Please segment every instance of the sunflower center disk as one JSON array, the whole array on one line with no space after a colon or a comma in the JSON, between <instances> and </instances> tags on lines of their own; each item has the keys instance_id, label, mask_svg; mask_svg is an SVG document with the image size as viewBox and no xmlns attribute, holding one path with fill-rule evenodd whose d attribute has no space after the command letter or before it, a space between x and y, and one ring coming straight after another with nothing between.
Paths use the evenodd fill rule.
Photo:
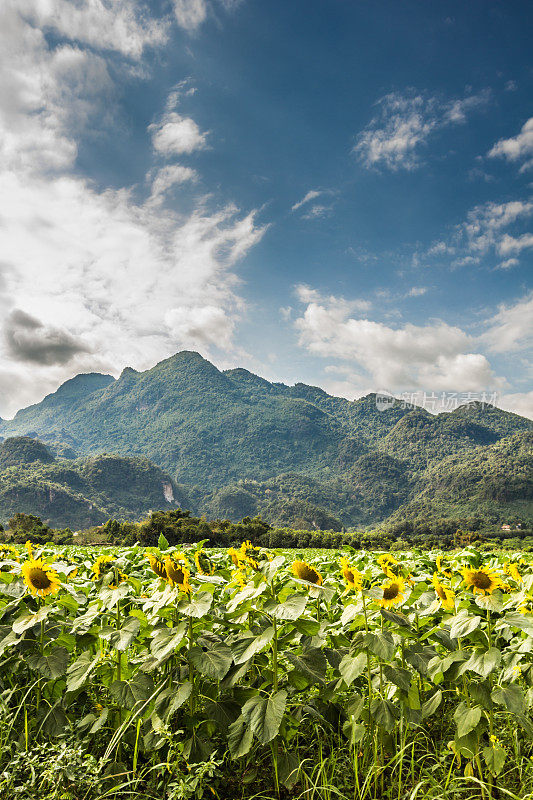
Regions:
<instances>
[{"instance_id":1,"label":"sunflower center disk","mask_svg":"<svg viewBox=\"0 0 533 800\"><path fill-rule=\"evenodd\" d=\"M480 589L485 590L491 587L492 583L490 576L489 576L483 572L477 572L473 574L472 580L475 586Z\"/></svg>"},{"instance_id":2,"label":"sunflower center disk","mask_svg":"<svg viewBox=\"0 0 533 800\"><path fill-rule=\"evenodd\" d=\"M394 583L391 586L387 587L383 590L383 599L390 600L394 599L398 596L399 592L398 585Z\"/></svg>"},{"instance_id":3,"label":"sunflower center disk","mask_svg":"<svg viewBox=\"0 0 533 800\"><path fill-rule=\"evenodd\" d=\"M40 568L34 567L29 572L29 581L35 589L41 590L46 589L50 587L52 583L48 576L46 572Z\"/></svg>"}]
</instances>

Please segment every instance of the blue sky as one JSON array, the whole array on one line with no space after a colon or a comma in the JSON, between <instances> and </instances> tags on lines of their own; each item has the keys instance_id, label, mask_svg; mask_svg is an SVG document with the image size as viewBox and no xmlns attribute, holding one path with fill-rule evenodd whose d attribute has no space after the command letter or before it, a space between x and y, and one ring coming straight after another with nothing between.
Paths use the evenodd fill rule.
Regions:
<instances>
[{"instance_id":1,"label":"blue sky","mask_svg":"<svg viewBox=\"0 0 533 800\"><path fill-rule=\"evenodd\" d=\"M305 381L353 399L370 391L497 394L500 406L533 416L530 355L533 300L531 289L533 139L532 66L530 54L531 4L524 2L367 2L356 0L241 0L168 0L144 5L134 0L8 1L2 9L0 131L0 414L7 417L78 372L96 370L118 374L126 364L142 370L182 348L198 350L222 368L241 365L272 380Z\"/></svg>"}]
</instances>

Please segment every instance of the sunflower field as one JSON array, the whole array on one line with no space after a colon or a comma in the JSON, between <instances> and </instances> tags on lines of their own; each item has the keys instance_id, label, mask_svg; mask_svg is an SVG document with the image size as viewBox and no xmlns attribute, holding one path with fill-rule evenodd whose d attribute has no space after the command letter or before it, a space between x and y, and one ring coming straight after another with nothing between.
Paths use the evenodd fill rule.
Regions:
<instances>
[{"instance_id":1,"label":"sunflower field","mask_svg":"<svg viewBox=\"0 0 533 800\"><path fill-rule=\"evenodd\" d=\"M533 798L533 562L518 552L510 561L469 548L447 554L419 551L392 555L358 551L268 552L246 542L239 548L205 551L201 544L175 551L162 536L158 548L90 548L0 545L0 788L6 800L44 798L54 800L220 798L395 799L436 798Z\"/></svg>"}]
</instances>

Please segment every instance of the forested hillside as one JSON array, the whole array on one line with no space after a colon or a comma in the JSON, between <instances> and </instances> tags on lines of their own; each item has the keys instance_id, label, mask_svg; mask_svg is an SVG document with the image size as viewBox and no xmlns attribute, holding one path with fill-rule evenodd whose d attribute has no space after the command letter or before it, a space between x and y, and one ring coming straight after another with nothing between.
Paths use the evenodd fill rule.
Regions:
<instances>
[{"instance_id":1,"label":"forested hillside","mask_svg":"<svg viewBox=\"0 0 533 800\"><path fill-rule=\"evenodd\" d=\"M178 499L178 503L199 513L234 519L260 514L272 524L339 530L343 527L366 526L415 514L444 515L483 508L494 518L504 520L510 512L531 518L531 421L499 409L473 404L437 415L398 403L380 412L373 394L351 402L302 383L291 386L269 382L243 369L221 371L196 353L184 351L142 373L127 367L118 380L103 374L78 375L39 403L20 411L12 421L0 421L0 435L6 439L0 447L0 520L19 510L34 513L57 524L79 527L111 516L131 517Z\"/></svg>"}]
</instances>

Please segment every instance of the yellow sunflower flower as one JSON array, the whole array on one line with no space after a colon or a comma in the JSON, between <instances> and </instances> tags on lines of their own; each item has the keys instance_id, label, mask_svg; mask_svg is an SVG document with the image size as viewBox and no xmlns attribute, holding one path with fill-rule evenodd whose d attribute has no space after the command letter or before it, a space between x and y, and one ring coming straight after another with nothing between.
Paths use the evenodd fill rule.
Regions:
<instances>
[{"instance_id":1,"label":"yellow sunflower flower","mask_svg":"<svg viewBox=\"0 0 533 800\"><path fill-rule=\"evenodd\" d=\"M114 576L113 581L109 584L109 588L116 588L122 581L126 579L126 576L115 563L115 559L111 556L107 555L103 555L98 557L96 561L91 568L94 580L99 580L106 574L112 572Z\"/></svg>"},{"instance_id":2,"label":"yellow sunflower flower","mask_svg":"<svg viewBox=\"0 0 533 800\"><path fill-rule=\"evenodd\" d=\"M462 569L463 578L466 586L472 588L474 594L489 595L493 593L498 588L503 587L503 582L496 570L486 567L481 567L478 569L466 568Z\"/></svg>"},{"instance_id":3,"label":"yellow sunflower flower","mask_svg":"<svg viewBox=\"0 0 533 800\"><path fill-rule=\"evenodd\" d=\"M304 561L299 560L295 560L292 565L292 572L300 580L320 586L323 582L322 575L315 568Z\"/></svg>"},{"instance_id":4,"label":"yellow sunflower flower","mask_svg":"<svg viewBox=\"0 0 533 800\"><path fill-rule=\"evenodd\" d=\"M33 546L31 542L32 541L27 540L25 544L25 547L28 553L28 556L31 560L33 557Z\"/></svg>"},{"instance_id":5,"label":"yellow sunflower flower","mask_svg":"<svg viewBox=\"0 0 533 800\"><path fill-rule=\"evenodd\" d=\"M508 575L517 583L522 583L522 577L518 569L518 565L515 563L506 563L504 567L504 572Z\"/></svg>"},{"instance_id":6,"label":"yellow sunflower flower","mask_svg":"<svg viewBox=\"0 0 533 800\"><path fill-rule=\"evenodd\" d=\"M435 571L432 581L437 595L443 608L448 611L453 611L455 607L455 593L449 588L443 585L440 581L437 573Z\"/></svg>"},{"instance_id":7,"label":"yellow sunflower flower","mask_svg":"<svg viewBox=\"0 0 533 800\"><path fill-rule=\"evenodd\" d=\"M242 569L238 569L233 572L232 577L228 585L238 585L240 589L244 589L247 583L245 574Z\"/></svg>"},{"instance_id":8,"label":"yellow sunflower flower","mask_svg":"<svg viewBox=\"0 0 533 800\"><path fill-rule=\"evenodd\" d=\"M213 563L208 555L205 550L201 549L196 551L194 558L197 569L200 574L205 575L213 575L215 571L215 567Z\"/></svg>"},{"instance_id":9,"label":"yellow sunflower flower","mask_svg":"<svg viewBox=\"0 0 533 800\"><path fill-rule=\"evenodd\" d=\"M234 566L239 568L240 564L240 552L235 549L234 547L230 547L228 550L228 554L230 557Z\"/></svg>"},{"instance_id":10,"label":"yellow sunflower flower","mask_svg":"<svg viewBox=\"0 0 533 800\"><path fill-rule=\"evenodd\" d=\"M20 555L17 549L13 545L9 544L0 544L0 559L7 559L15 561L19 561Z\"/></svg>"},{"instance_id":11,"label":"yellow sunflower flower","mask_svg":"<svg viewBox=\"0 0 533 800\"><path fill-rule=\"evenodd\" d=\"M390 554L382 554L377 558L377 562L384 573L390 577L394 577L394 573L391 568L393 566L398 564L398 561Z\"/></svg>"},{"instance_id":12,"label":"yellow sunflower flower","mask_svg":"<svg viewBox=\"0 0 533 800\"><path fill-rule=\"evenodd\" d=\"M168 580L172 586L177 586L182 592L190 593L191 589L189 581L190 572L186 565L189 564L182 552L165 557L165 568Z\"/></svg>"},{"instance_id":13,"label":"yellow sunflower flower","mask_svg":"<svg viewBox=\"0 0 533 800\"><path fill-rule=\"evenodd\" d=\"M436 562L437 572L447 577L451 577L451 572L447 569L445 567L443 563L443 556L438 554L435 560Z\"/></svg>"},{"instance_id":14,"label":"yellow sunflower flower","mask_svg":"<svg viewBox=\"0 0 533 800\"><path fill-rule=\"evenodd\" d=\"M405 582L403 578L399 577L393 577L386 583L382 585L382 598L378 600L379 605L386 608L390 608L396 605L400 605L404 601L405 593Z\"/></svg>"},{"instance_id":15,"label":"yellow sunflower flower","mask_svg":"<svg viewBox=\"0 0 533 800\"><path fill-rule=\"evenodd\" d=\"M167 580L167 575L164 563L162 559L158 557L155 553L147 552L146 557L152 570L158 577L162 579Z\"/></svg>"},{"instance_id":16,"label":"yellow sunflower flower","mask_svg":"<svg viewBox=\"0 0 533 800\"><path fill-rule=\"evenodd\" d=\"M362 587L362 575L358 570L350 565L348 560L346 557L342 557L340 562L342 576L346 582L348 589L352 589L355 591L360 591Z\"/></svg>"},{"instance_id":17,"label":"yellow sunflower flower","mask_svg":"<svg viewBox=\"0 0 533 800\"><path fill-rule=\"evenodd\" d=\"M29 558L21 567L24 582L32 593L42 598L49 594L56 594L59 590L61 584L58 574L52 569L41 559L37 559Z\"/></svg>"}]
</instances>

